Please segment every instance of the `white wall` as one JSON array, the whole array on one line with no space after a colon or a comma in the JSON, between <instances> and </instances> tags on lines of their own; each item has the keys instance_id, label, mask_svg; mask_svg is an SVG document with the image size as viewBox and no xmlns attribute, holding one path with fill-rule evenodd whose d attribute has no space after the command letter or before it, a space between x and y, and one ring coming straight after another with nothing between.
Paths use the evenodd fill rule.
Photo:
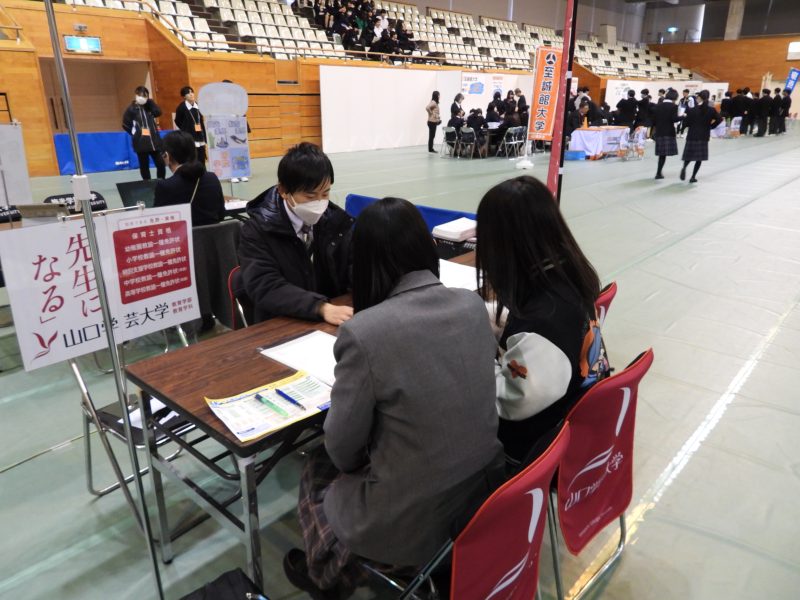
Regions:
<instances>
[{"instance_id":1,"label":"white wall","mask_svg":"<svg viewBox=\"0 0 800 600\"><path fill-rule=\"evenodd\" d=\"M666 7L654 9L650 8L646 11L642 33L644 41L648 43L659 43L659 32L664 36L664 43L691 41L699 41L703 27L705 5L693 5L691 6L682 6ZM678 27L678 32L671 34L667 33L666 29L672 26Z\"/></svg>"}]
</instances>

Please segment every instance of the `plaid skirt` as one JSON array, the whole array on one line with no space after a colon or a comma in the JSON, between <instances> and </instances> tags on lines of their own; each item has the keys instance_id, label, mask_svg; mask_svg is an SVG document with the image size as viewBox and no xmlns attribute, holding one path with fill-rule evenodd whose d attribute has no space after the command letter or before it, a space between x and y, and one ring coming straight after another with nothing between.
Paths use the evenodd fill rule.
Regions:
<instances>
[{"instance_id":1,"label":"plaid skirt","mask_svg":"<svg viewBox=\"0 0 800 600\"><path fill-rule=\"evenodd\" d=\"M358 558L349 551L338 539L332 530L324 512L323 503L325 495L330 486L340 473L331 461L323 447L319 447L310 453L306 460L301 477L299 489L298 516L302 531L308 566L308 573L312 581L320 588L326 590L339 586L351 590L361 585L368 579L369 575L359 564Z\"/></svg>"},{"instance_id":2,"label":"plaid skirt","mask_svg":"<svg viewBox=\"0 0 800 600\"><path fill-rule=\"evenodd\" d=\"M674 137L663 136L663 137L655 137L655 156L674 156L678 154L678 150L676 138Z\"/></svg>"},{"instance_id":3,"label":"plaid skirt","mask_svg":"<svg viewBox=\"0 0 800 600\"><path fill-rule=\"evenodd\" d=\"M687 140L684 147L682 160L686 162L700 162L708 160L708 141L696 140Z\"/></svg>"}]
</instances>

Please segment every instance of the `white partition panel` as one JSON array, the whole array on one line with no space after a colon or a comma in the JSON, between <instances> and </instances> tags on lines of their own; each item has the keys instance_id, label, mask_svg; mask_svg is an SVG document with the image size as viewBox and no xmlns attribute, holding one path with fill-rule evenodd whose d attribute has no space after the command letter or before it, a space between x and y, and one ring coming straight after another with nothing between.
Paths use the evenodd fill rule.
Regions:
<instances>
[{"instance_id":1,"label":"white partition panel","mask_svg":"<svg viewBox=\"0 0 800 600\"><path fill-rule=\"evenodd\" d=\"M342 152L426 145L428 132L425 108L438 84L437 72L433 71L329 66L321 65L320 70L320 86L323 148L325 152ZM442 90L442 118L446 121L445 114L450 103L445 104L446 93Z\"/></svg>"}]
</instances>

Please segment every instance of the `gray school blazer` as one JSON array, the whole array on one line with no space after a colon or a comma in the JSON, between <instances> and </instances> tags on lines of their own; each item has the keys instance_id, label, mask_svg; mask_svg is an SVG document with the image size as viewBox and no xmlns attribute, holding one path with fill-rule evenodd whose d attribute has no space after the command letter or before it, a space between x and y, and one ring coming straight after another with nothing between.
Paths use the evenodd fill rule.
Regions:
<instances>
[{"instance_id":1,"label":"gray school blazer","mask_svg":"<svg viewBox=\"0 0 800 600\"><path fill-rule=\"evenodd\" d=\"M502 479L502 447L497 438L498 417L495 405L494 361L496 346L483 301L472 291L445 288L430 271L416 271L403 276L385 302L360 312L340 327L334 350L337 361L330 408L325 423L325 446L335 465L343 472L324 496L324 511L334 533L352 552L375 561L398 566L422 566L448 538L452 524L472 498L488 494Z\"/></svg>"}]
</instances>

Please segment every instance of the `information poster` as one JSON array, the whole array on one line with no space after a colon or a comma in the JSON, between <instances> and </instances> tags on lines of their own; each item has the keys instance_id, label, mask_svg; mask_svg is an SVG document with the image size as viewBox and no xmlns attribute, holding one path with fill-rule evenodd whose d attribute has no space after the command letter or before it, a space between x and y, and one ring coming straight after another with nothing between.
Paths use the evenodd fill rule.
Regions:
<instances>
[{"instance_id":1,"label":"information poster","mask_svg":"<svg viewBox=\"0 0 800 600\"><path fill-rule=\"evenodd\" d=\"M540 47L537 51L534 78L534 85L529 122L528 139L551 141L553 136L553 131L556 110L559 99L560 80L559 80L562 49Z\"/></svg>"},{"instance_id":2,"label":"information poster","mask_svg":"<svg viewBox=\"0 0 800 600\"><path fill-rule=\"evenodd\" d=\"M250 177L250 158L247 137L247 124L245 116L215 115L206 117L206 128L208 140L209 162L212 171L222 180L246 177Z\"/></svg>"},{"instance_id":3,"label":"information poster","mask_svg":"<svg viewBox=\"0 0 800 600\"><path fill-rule=\"evenodd\" d=\"M11 303L15 327L24 365L28 371L106 348L107 342L88 241L82 218L0 232L0 257ZM94 217L111 313L115 340L120 343L198 318L199 310L194 274L190 205L128 211Z\"/></svg>"}]
</instances>

